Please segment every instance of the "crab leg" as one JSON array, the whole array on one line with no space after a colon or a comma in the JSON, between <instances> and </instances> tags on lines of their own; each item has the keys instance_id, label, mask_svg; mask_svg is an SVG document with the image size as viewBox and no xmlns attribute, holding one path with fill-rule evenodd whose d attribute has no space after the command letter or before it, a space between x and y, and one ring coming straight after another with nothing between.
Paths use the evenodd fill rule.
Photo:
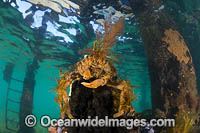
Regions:
<instances>
[{"instance_id":1,"label":"crab leg","mask_svg":"<svg viewBox=\"0 0 200 133\"><path fill-rule=\"evenodd\" d=\"M97 87L105 85L105 80L103 79L97 79L91 82L92 83L82 82L81 84L88 88L99 88Z\"/></svg>"},{"instance_id":2,"label":"crab leg","mask_svg":"<svg viewBox=\"0 0 200 133\"><path fill-rule=\"evenodd\" d=\"M64 117L65 113L66 113L69 118L72 119L73 119L73 117L71 113L71 110L69 104L69 100L66 88L70 85L71 82L69 81L64 80L66 79L62 79L61 81L60 79L58 90L58 97L60 100L59 99L59 103L61 110L61 117Z\"/></svg>"},{"instance_id":3,"label":"crab leg","mask_svg":"<svg viewBox=\"0 0 200 133\"><path fill-rule=\"evenodd\" d=\"M130 102L131 96L133 94L131 94L129 90L130 90L131 85L129 84L124 80L119 83L121 84L115 85L109 84L108 86L119 89L120 91L121 89L120 100L120 104L118 110L119 111L112 116L115 118L119 117L127 113L127 115L131 116L134 115L135 110L131 105L131 100ZM134 85L133 87L135 87Z\"/></svg>"},{"instance_id":4,"label":"crab leg","mask_svg":"<svg viewBox=\"0 0 200 133\"><path fill-rule=\"evenodd\" d=\"M67 95L67 91L66 90L63 92L63 96L64 106L65 107L67 116L71 119L73 119L73 117L71 113L70 105L69 104L69 100Z\"/></svg>"}]
</instances>

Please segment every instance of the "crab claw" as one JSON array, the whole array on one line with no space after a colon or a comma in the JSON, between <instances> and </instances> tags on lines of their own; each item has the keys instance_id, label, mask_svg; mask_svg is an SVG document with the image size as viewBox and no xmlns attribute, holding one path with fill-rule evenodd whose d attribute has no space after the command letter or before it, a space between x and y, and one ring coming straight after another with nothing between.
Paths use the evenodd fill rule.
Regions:
<instances>
[{"instance_id":1,"label":"crab claw","mask_svg":"<svg viewBox=\"0 0 200 133\"><path fill-rule=\"evenodd\" d=\"M98 88L99 86L103 86L104 84L104 80L102 79L98 79L96 80L95 80L92 82L91 83L83 82L81 84L88 88Z\"/></svg>"}]
</instances>

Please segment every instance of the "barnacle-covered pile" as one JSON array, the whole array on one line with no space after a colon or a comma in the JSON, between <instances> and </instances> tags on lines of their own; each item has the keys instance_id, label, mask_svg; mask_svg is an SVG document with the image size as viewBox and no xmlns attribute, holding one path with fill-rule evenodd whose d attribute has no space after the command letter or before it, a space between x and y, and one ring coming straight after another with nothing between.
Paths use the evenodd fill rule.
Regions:
<instances>
[{"instance_id":1,"label":"barnacle-covered pile","mask_svg":"<svg viewBox=\"0 0 200 133\"><path fill-rule=\"evenodd\" d=\"M64 72L60 71L60 79L56 81L59 83L56 89L57 93L56 101L60 105L61 113L61 117L67 116L72 119L73 117L71 113L69 104L72 87L70 87L69 97L67 93L67 88L72 85L74 81L78 80L83 79L87 81L91 79L95 79L91 82L82 82L81 84L88 88L92 88L94 89L100 86L106 86L114 88L112 91L113 97L114 107L117 113L112 116L117 117L121 116L125 114L130 116L131 114L133 117L135 111L131 104L131 102L136 98L131 89L133 86L127 81L117 78L117 73L115 68L113 64L109 61L110 59L109 55L111 48L117 40L116 36L121 35L124 28L124 19L122 18L117 21L117 22L113 24L108 21L105 22L104 27L105 32L102 34L99 33L97 36L97 40L94 41L94 45L90 48L80 51L83 53L90 53L87 55L75 65L75 70L71 72Z\"/></svg>"}]
</instances>

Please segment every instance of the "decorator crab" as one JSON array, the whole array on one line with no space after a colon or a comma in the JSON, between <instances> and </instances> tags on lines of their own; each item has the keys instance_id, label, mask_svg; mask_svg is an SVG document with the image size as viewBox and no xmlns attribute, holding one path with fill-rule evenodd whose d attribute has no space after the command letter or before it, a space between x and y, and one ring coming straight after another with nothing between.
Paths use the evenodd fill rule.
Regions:
<instances>
[{"instance_id":1,"label":"decorator crab","mask_svg":"<svg viewBox=\"0 0 200 133\"><path fill-rule=\"evenodd\" d=\"M71 85L72 85L74 81L82 79L82 78L86 80L95 79L91 82L82 82L81 84L88 88L92 88L94 89L100 86L106 86L114 88L112 91L113 92L114 106L117 113L112 117L117 117L121 116L125 114L127 115L134 115L134 111L135 111L131 104L132 100L134 100L134 96L133 92L130 87L132 87L128 81L117 79L117 74L116 69L115 69L113 64L109 61L109 58L108 54L110 51L110 49L115 41L117 41L116 36L121 34L124 28L123 21L125 20L121 19L114 24L110 24L106 22L105 23L105 30L104 35L102 40L100 36L97 37L98 39L94 41L94 44L92 48L87 49L81 52L88 52L89 54L90 55L85 55L85 57L75 65L75 70L71 72L64 72L63 74L61 70L60 73L60 79L56 81L58 82L58 87L56 88L57 92L57 96L56 100L59 104L61 109L61 115L62 119L65 115L72 119L73 117L71 113L69 104L70 100L67 93L67 88ZM69 96L71 95L71 86ZM121 93L116 93L119 92Z\"/></svg>"}]
</instances>

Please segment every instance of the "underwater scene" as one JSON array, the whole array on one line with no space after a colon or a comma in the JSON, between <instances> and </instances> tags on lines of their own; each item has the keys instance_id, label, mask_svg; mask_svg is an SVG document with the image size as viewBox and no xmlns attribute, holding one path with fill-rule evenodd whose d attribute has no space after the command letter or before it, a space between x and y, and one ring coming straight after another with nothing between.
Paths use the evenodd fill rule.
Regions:
<instances>
[{"instance_id":1,"label":"underwater scene","mask_svg":"<svg viewBox=\"0 0 200 133\"><path fill-rule=\"evenodd\" d=\"M200 0L0 0L0 133L200 133L200 19ZM78 122L85 120L87 121L82 125ZM97 124L93 123L98 119Z\"/></svg>"}]
</instances>

